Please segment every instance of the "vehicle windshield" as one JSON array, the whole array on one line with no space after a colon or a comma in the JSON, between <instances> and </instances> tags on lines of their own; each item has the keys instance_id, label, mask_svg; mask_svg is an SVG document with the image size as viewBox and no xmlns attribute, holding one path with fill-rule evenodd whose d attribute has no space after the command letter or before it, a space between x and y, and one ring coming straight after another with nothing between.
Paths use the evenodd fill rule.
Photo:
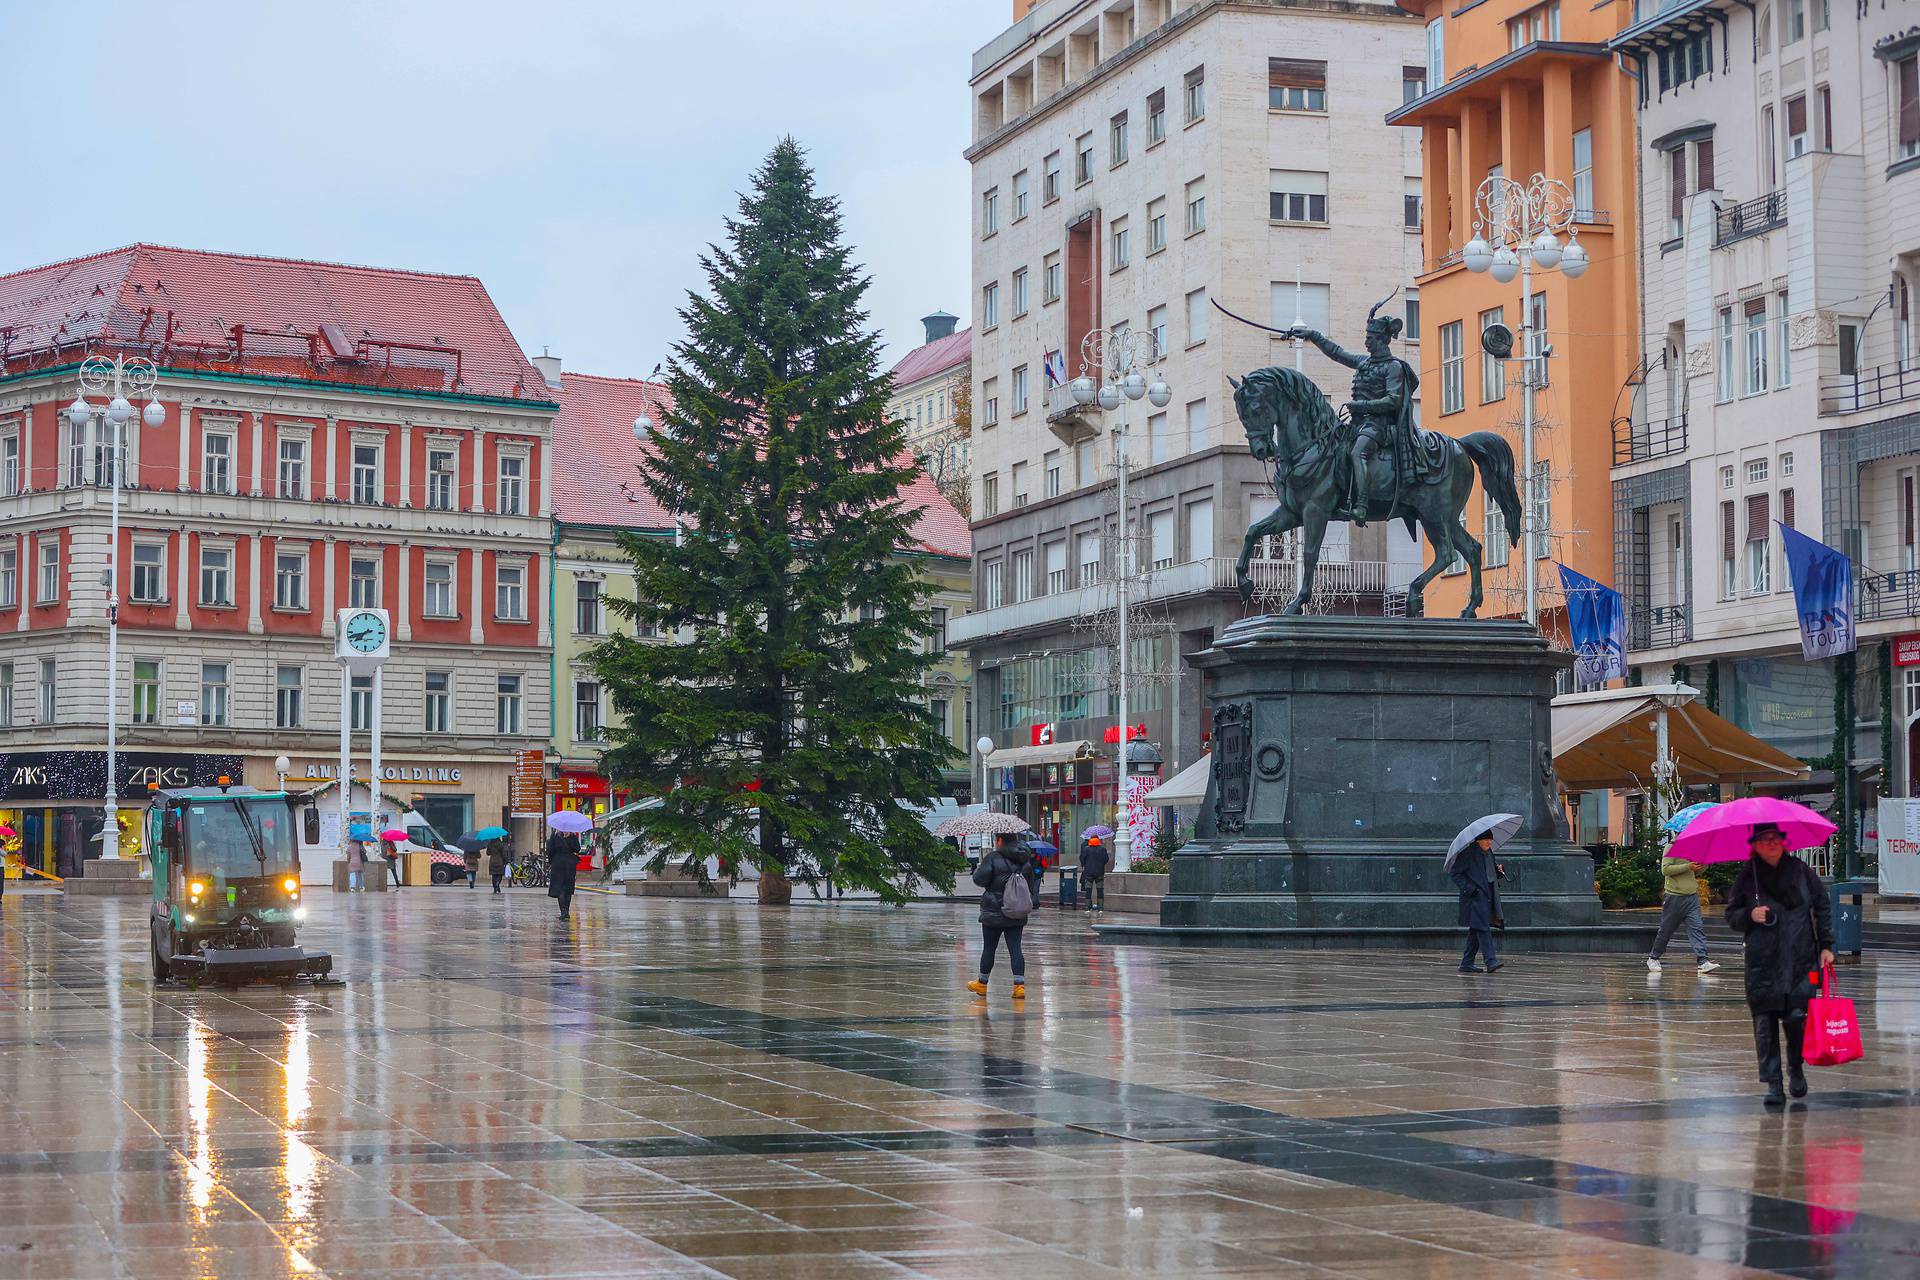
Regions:
<instances>
[{"instance_id":1,"label":"vehicle windshield","mask_svg":"<svg viewBox=\"0 0 1920 1280\"><path fill-rule=\"evenodd\" d=\"M225 879L250 878L279 874L294 867L295 835L291 813L282 799L238 798L232 801L210 800L183 805L187 866L192 873Z\"/></svg>"}]
</instances>

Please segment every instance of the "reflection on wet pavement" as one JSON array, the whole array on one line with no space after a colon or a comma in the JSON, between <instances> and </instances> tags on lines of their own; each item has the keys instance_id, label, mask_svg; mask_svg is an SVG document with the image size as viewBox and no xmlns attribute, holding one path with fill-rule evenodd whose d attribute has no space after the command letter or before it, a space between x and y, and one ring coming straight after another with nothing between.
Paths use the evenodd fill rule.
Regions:
<instances>
[{"instance_id":1,"label":"reflection on wet pavement","mask_svg":"<svg viewBox=\"0 0 1920 1280\"><path fill-rule=\"evenodd\" d=\"M1815 1073L1809 1105L1770 1115L1759 1107L1738 972L1647 978L1634 958L1520 957L1499 975L1463 982L1433 955L1248 954L1101 949L1078 922L1043 910L1030 932L1031 998L972 1001L961 988L979 941L967 907L843 903L765 912L749 903L593 898L564 929L540 895L471 896L448 888L318 901L307 939L334 952L343 988L155 989L145 974L144 902L10 896L0 914L0 1278L692 1276L1049 1278L1145 1273L1309 1277L1920 1276L1919 959L1877 958L1846 975L1867 1031L1867 1060Z\"/></svg>"}]
</instances>

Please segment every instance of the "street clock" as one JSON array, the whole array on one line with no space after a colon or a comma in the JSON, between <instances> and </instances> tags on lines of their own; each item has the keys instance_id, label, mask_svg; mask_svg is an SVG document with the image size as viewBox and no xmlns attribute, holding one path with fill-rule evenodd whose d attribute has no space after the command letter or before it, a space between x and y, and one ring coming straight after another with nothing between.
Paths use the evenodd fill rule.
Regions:
<instances>
[{"instance_id":1,"label":"street clock","mask_svg":"<svg viewBox=\"0 0 1920 1280\"><path fill-rule=\"evenodd\" d=\"M388 611L378 608L347 608L338 610L336 632L336 658L356 674L369 674L384 664L390 656L391 629Z\"/></svg>"}]
</instances>

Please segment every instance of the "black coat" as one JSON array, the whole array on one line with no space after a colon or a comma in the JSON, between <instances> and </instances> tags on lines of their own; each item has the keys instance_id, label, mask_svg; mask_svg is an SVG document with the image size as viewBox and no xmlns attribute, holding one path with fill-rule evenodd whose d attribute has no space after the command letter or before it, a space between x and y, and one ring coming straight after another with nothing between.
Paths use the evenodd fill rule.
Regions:
<instances>
[{"instance_id":1,"label":"black coat","mask_svg":"<svg viewBox=\"0 0 1920 1280\"><path fill-rule=\"evenodd\" d=\"M974 883L982 888L980 915L980 923L1005 928L1019 928L1027 921L1010 919L1002 913L1002 895L1008 881L1015 876L1028 874L1028 865L1032 860L1032 853L1022 846L1012 850L996 849L978 864L972 877Z\"/></svg>"},{"instance_id":2,"label":"black coat","mask_svg":"<svg viewBox=\"0 0 1920 1280\"><path fill-rule=\"evenodd\" d=\"M1471 929L1491 929L1495 918L1499 915L1497 880L1493 853L1471 844L1456 857L1449 873L1459 892L1458 924Z\"/></svg>"},{"instance_id":3,"label":"black coat","mask_svg":"<svg viewBox=\"0 0 1920 1280\"><path fill-rule=\"evenodd\" d=\"M1083 877L1090 879L1097 879L1104 876L1111 864L1109 851L1104 843L1096 845L1090 842L1083 842L1079 854L1080 867Z\"/></svg>"},{"instance_id":4,"label":"black coat","mask_svg":"<svg viewBox=\"0 0 1920 1280\"><path fill-rule=\"evenodd\" d=\"M1784 854L1778 867L1769 878L1759 875L1758 859L1750 858L1731 890L1724 917L1731 928L1744 935L1746 972L1745 985L1749 1006L1756 1012L1802 1011L1815 991L1808 975L1818 968L1819 951L1835 946L1829 893L1815 872L1801 860ZM1767 923L1754 922L1751 912L1757 904L1770 908ZM1776 891L1766 891L1769 880Z\"/></svg>"},{"instance_id":5,"label":"black coat","mask_svg":"<svg viewBox=\"0 0 1920 1280\"><path fill-rule=\"evenodd\" d=\"M545 849L550 865L549 897L558 897L561 889L571 891L575 888L580 845L578 837L569 833L557 832L549 836Z\"/></svg>"}]
</instances>

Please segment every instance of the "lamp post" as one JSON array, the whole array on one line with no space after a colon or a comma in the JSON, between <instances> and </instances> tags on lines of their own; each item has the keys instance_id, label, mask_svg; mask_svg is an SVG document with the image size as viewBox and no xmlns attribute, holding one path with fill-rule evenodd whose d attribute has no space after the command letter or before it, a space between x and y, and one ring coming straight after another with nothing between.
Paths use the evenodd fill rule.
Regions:
<instances>
[{"instance_id":1,"label":"lamp post","mask_svg":"<svg viewBox=\"0 0 1920 1280\"><path fill-rule=\"evenodd\" d=\"M1119 411L1113 435L1117 487L1119 547L1115 570L1118 629L1116 802L1114 828L1114 871L1126 871L1131 862L1131 835L1123 807L1129 755L1129 619L1132 548L1127 497L1129 468L1127 402L1145 398L1157 409L1171 402L1172 389L1158 373L1150 385L1141 369L1158 357L1151 334L1136 334L1129 329L1105 329L1089 332L1081 342L1081 374L1070 383L1070 393L1077 404L1088 410Z\"/></svg>"},{"instance_id":2,"label":"lamp post","mask_svg":"<svg viewBox=\"0 0 1920 1280\"><path fill-rule=\"evenodd\" d=\"M166 409L151 395L158 381L158 366L143 357L87 357L78 370L79 393L65 412L75 439L82 439L92 424L109 434L108 467L111 476L110 533L105 581L108 631L106 733L106 779L101 857L118 860L120 854L117 812L118 573L121 484L125 461L125 428L136 412L126 393L150 398L138 417L148 428L158 428L166 422ZM85 398L88 393L112 397L105 406L96 406ZM93 456L99 457L97 436ZM100 482L96 465L93 481Z\"/></svg>"},{"instance_id":3,"label":"lamp post","mask_svg":"<svg viewBox=\"0 0 1920 1280\"><path fill-rule=\"evenodd\" d=\"M1534 540L1537 505L1535 468L1533 391L1538 373L1534 363L1546 359L1545 335L1534 335L1531 313L1531 274L1535 267L1545 271L1559 270L1571 280L1585 273L1590 259L1577 239L1576 209L1571 188L1564 182L1536 173L1527 184L1499 175L1487 177L1475 191L1475 235L1462 249L1462 262L1471 272L1491 274L1498 283L1509 283L1518 275L1522 282L1520 320L1523 405L1522 443L1525 499L1522 530L1525 619L1537 625L1537 566ZM1564 247L1558 237L1563 232L1570 237Z\"/></svg>"}]
</instances>

